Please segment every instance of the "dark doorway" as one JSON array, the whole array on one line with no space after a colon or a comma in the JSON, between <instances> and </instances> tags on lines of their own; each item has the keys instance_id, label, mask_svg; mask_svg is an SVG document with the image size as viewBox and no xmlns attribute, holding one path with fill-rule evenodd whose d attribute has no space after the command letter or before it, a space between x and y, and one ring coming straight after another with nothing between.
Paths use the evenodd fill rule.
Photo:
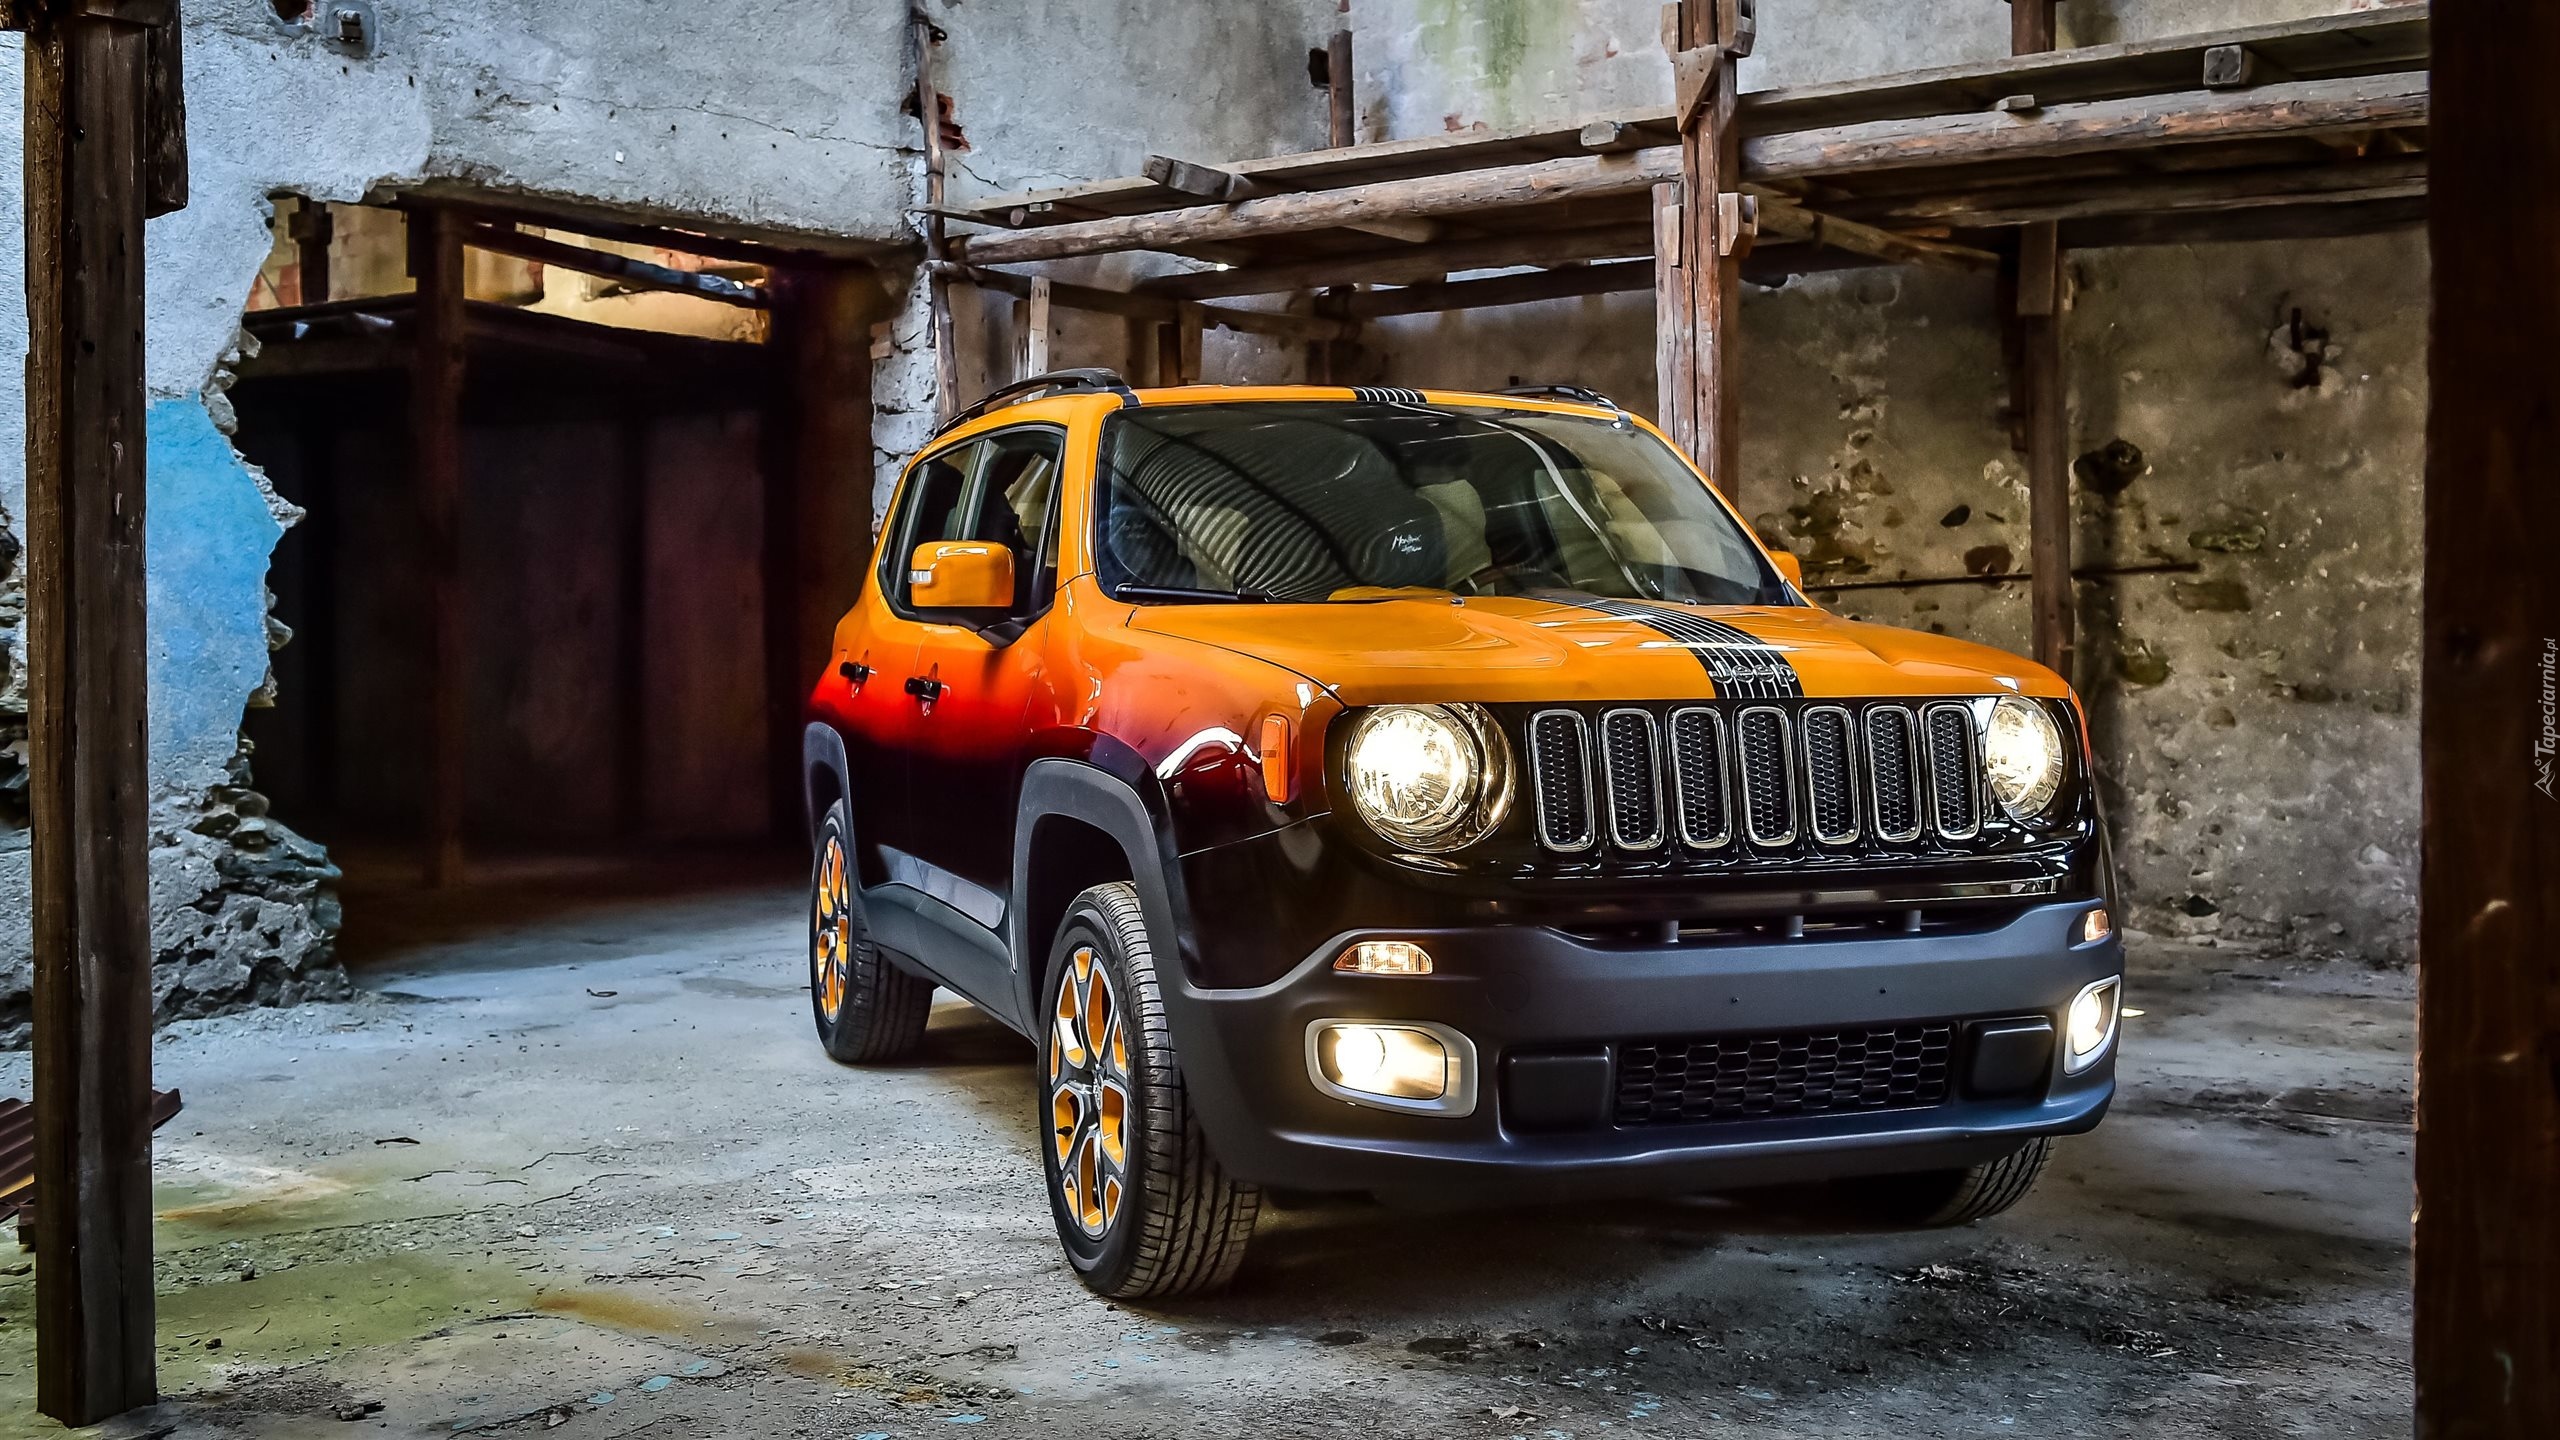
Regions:
<instances>
[{"instance_id":1,"label":"dark doorway","mask_svg":"<svg viewBox=\"0 0 2560 1440\"><path fill-rule=\"evenodd\" d=\"M477 301L469 305L462 526L469 684L466 827L476 858L763 842L772 832L763 574L768 374L766 346L611 327ZM279 813L347 855L400 854L422 836L430 676L425 555L408 461L407 344L411 296L254 311L246 323L262 347L230 394L239 414L238 446L305 517L285 533L273 560L274 615L294 636L276 652L272 706L248 712L255 781Z\"/></svg>"}]
</instances>

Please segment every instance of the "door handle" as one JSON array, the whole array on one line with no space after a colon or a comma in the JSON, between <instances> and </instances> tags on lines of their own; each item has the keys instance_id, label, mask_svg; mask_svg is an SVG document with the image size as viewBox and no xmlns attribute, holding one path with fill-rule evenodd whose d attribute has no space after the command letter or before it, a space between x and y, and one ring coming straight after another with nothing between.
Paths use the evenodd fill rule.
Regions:
<instances>
[{"instance_id":1,"label":"door handle","mask_svg":"<svg viewBox=\"0 0 2560 1440\"><path fill-rule=\"evenodd\" d=\"M906 693L928 703L938 701L947 690L947 686L942 682L925 676L910 676L903 682Z\"/></svg>"},{"instance_id":2,"label":"door handle","mask_svg":"<svg viewBox=\"0 0 2560 1440\"><path fill-rule=\"evenodd\" d=\"M875 673L874 668L857 661L846 661L839 666L840 673L857 688L868 681Z\"/></svg>"}]
</instances>

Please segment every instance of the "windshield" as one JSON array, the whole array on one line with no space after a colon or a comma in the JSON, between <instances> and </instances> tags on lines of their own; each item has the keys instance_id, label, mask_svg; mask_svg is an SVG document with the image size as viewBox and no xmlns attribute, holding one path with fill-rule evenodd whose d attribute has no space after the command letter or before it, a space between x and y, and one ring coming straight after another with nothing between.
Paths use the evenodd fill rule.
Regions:
<instances>
[{"instance_id":1,"label":"windshield","mask_svg":"<svg viewBox=\"0 0 2560 1440\"><path fill-rule=\"evenodd\" d=\"M1230 599L1300 602L1373 600L1416 590L1464 595L1552 595L1559 592L1716 605L1794 603L1768 562L1696 476L1659 439L1628 424L1571 414L1410 403L1268 402L1123 409L1112 418L1096 500L1098 577L1108 591L1135 600Z\"/></svg>"}]
</instances>

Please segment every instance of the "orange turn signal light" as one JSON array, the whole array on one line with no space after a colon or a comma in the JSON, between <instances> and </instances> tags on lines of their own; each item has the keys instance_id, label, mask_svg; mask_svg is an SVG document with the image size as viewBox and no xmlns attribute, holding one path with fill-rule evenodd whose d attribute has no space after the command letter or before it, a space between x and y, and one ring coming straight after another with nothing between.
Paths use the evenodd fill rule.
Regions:
<instances>
[{"instance_id":1,"label":"orange turn signal light","mask_svg":"<svg viewBox=\"0 0 2560 1440\"><path fill-rule=\"evenodd\" d=\"M1294 794L1291 749L1291 725L1285 716L1275 713L1265 716L1260 729L1258 752L1266 795L1274 804L1286 804Z\"/></svg>"}]
</instances>

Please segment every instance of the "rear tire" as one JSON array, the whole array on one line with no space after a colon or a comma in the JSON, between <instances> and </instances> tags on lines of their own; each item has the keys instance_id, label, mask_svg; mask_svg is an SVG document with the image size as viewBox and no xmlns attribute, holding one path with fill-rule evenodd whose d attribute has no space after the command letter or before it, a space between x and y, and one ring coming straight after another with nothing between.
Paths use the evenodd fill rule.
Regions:
<instances>
[{"instance_id":1,"label":"rear tire","mask_svg":"<svg viewBox=\"0 0 2560 1440\"><path fill-rule=\"evenodd\" d=\"M930 1011L933 984L896 966L874 943L855 878L849 811L841 799L831 805L817 836L811 881L810 974L813 1017L821 1044L832 1058L848 1064L881 1064L905 1059L919 1047Z\"/></svg>"},{"instance_id":2,"label":"rear tire","mask_svg":"<svg viewBox=\"0 0 2560 1440\"><path fill-rule=\"evenodd\" d=\"M2003 1157L1962 1169L1880 1177L1860 1183L1862 1196L1882 1219L1917 1228L1964 1226L2005 1212L2026 1198L2049 1161L2053 1141L2039 1137Z\"/></svg>"},{"instance_id":3,"label":"rear tire","mask_svg":"<svg viewBox=\"0 0 2560 1440\"><path fill-rule=\"evenodd\" d=\"M1227 1284L1241 1264L1261 1206L1259 1190L1225 1177L1191 1111L1135 889L1125 882L1087 889L1070 907L1051 954L1042 992L1045 1024L1034 1074L1046 1180L1061 1244L1081 1281L1097 1294L1118 1300L1204 1293Z\"/></svg>"}]
</instances>

